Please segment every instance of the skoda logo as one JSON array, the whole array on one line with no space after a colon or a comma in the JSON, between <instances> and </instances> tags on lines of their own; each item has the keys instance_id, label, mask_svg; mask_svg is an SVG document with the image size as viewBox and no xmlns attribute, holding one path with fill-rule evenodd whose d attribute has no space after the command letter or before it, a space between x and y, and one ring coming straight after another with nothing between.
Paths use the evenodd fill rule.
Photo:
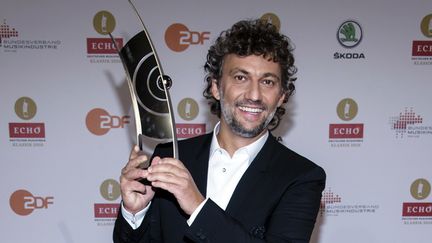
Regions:
<instances>
[{"instance_id":1,"label":"skoda logo","mask_svg":"<svg viewBox=\"0 0 432 243\"><path fill-rule=\"evenodd\" d=\"M340 44L346 48L352 48L356 46L361 42L362 36L362 31L361 27L357 22L350 20L346 21L339 26L337 33L337 38Z\"/></svg>"}]
</instances>

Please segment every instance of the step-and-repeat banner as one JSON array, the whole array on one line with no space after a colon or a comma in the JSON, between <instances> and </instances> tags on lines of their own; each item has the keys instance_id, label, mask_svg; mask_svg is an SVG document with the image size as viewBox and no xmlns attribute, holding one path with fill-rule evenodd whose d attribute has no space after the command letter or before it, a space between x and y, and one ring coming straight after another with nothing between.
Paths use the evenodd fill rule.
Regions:
<instances>
[{"instance_id":1,"label":"step-and-repeat banner","mask_svg":"<svg viewBox=\"0 0 432 243\"><path fill-rule=\"evenodd\" d=\"M350 1L336 0L314 1L247 0L235 1L158 1L136 0L135 4L147 27L165 71L173 80L171 91L176 121L176 132L180 139L211 132L216 120L210 113L202 94L204 83L203 65L208 48L220 32L239 20L247 18L264 18L274 23L294 41L296 62L298 69L295 95L287 105L288 112L281 125L274 133L284 144L325 168L328 177L312 241L316 243L388 243L424 243L432 241L432 97L432 1L417 0L407 1L380 0ZM124 70L108 33L112 33L120 48L141 29L138 19L126 0L85 0L65 1L43 0L2 0L0 10L0 111L0 224L3 242L23 243L28 241L49 243L111 242L112 229L120 200L119 175L134 142L134 122ZM145 142L149 153L157 142Z\"/></svg>"}]
</instances>

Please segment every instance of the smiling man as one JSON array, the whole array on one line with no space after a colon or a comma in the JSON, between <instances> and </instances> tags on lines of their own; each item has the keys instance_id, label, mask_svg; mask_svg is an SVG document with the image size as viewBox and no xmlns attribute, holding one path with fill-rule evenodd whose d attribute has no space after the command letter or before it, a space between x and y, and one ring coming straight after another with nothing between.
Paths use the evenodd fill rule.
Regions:
<instances>
[{"instance_id":1,"label":"smiling man","mask_svg":"<svg viewBox=\"0 0 432 243\"><path fill-rule=\"evenodd\" d=\"M273 117L277 108L281 106L285 98L285 92L283 92L280 75L281 71L279 65L263 55L253 55L242 57L235 54L228 54L224 59L222 70L222 76L219 81L213 78L211 88L212 96L221 103L222 111L222 118L220 122L221 127L218 136L218 140L239 143L232 146L228 145L224 148L232 155L234 151L241 147L245 146L256 140L262 136Z\"/></svg>"},{"instance_id":2,"label":"smiling man","mask_svg":"<svg viewBox=\"0 0 432 243\"><path fill-rule=\"evenodd\" d=\"M293 49L289 39L278 32L274 26L260 20L239 21L221 34L209 50L205 66L207 86L203 94L209 101L212 112L221 119L212 133L179 142L179 159L172 158L171 144L163 144L156 147L149 169L143 170L138 166L148 158L139 154L137 146L132 150L129 161L123 169L120 178L122 201L121 211L116 221L113 237L115 243L132 242L165 242L169 243L190 242L273 242L309 242L319 208L322 190L325 186L325 173L322 168L279 143L270 132L280 123L285 111L283 107L293 93L296 69L294 65ZM139 183L145 178L150 184Z\"/></svg>"}]
</instances>

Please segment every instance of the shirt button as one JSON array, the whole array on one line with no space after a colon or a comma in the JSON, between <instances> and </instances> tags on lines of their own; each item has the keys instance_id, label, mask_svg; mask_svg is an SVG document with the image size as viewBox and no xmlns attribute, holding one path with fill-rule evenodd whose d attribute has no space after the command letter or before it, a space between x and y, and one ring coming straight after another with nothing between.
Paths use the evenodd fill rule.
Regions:
<instances>
[{"instance_id":1,"label":"shirt button","mask_svg":"<svg viewBox=\"0 0 432 243\"><path fill-rule=\"evenodd\" d=\"M226 173L224 172L226 172L226 168L222 168L222 172Z\"/></svg>"}]
</instances>

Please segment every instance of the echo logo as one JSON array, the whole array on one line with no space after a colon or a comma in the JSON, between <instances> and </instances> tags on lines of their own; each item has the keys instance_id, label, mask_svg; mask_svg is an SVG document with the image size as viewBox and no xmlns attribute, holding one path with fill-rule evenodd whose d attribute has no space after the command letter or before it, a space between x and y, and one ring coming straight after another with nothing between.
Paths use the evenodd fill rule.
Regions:
<instances>
[{"instance_id":1,"label":"echo logo","mask_svg":"<svg viewBox=\"0 0 432 243\"><path fill-rule=\"evenodd\" d=\"M105 134L112 128L124 128L126 124L130 124L130 116L120 116L110 115L106 110L99 108L95 108L88 112L86 118L86 125L88 130L95 135L101 136Z\"/></svg>"},{"instance_id":2,"label":"echo logo","mask_svg":"<svg viewBox=\"0 0 432 243\"><path fill-rule=\"evenodd\" d=\"M432 202L403 202L402 216L407 217L428 217L428 218L432 216ZM420 200L424 200L430 195L431 191L431 185L428 180L423 178L419 178L412 183L410 189L411 196L415 199Z\"/></svg>"},{"instance_id":3,"label":"echo logo","mask_svg":"<svg viewBox=\"0 0 432 243\"><path fill-rule=\"evenodd\" d=\"M431 38L432 36L432 14L428 14L430 15L426 15L422 20L420 25L421 29L422 32L425 37Z\"/></svg>"},{"instance_id":4,"label":"echo logo","mask_svg":"<svg viewBox=\"0 0 432 243\"><path fill-rule=\"evenodd\" d=\"M183 98L179 103L177 108L179 116L183 119L188 121L192 120L196 118L199 112L199 106L197 102L194 99L190 98Z\"/></svg>"},{"instance_id":5,"label":"echo logo","mask_svg":"<svg viewBox=\"0 0 432 243\"><path fill-rule=\"evenodd\" d=\"M96 31L100 34L103 35L108 35L108 34L113 32L115 28L116 24L116 22L115 18L111 12L103 10L95 14L94 18L93 19L93 26Z\"/></svg>"},{"instance_id":6,"label":"echo logo","mask_svg":"<svg viewBox=\"0 0 432 243\"><path fill-rule=\"evenodd\" d=\"M329 138L333 139L352 138L363 138L364 124L330 124L329 134Z\"/></svg>"},{"instance_id":7,"label":"echo logo","mask_svg":"<svg viewBox=\"0 0 432 243\"><path fill-rule=\"evenodd\" d=\"M189 138L204 134L205 134L206 130L205 128L206 128L205 124L176 124L176 133L178 138Z\"/></svg>"},{"instance_id":8,"label":"echo logo","mask_svg":"<svg viewBox=\"0 0 432 243\"><path fill-rule=\"evenodd\" d=\"M12 194L9 201L11 209L17 214L23 216L29 215L30 214L36 209L47 209L50 204L51 204L52 206L54 197L50 196L45 197L37 196L32 195L31 193L25 190L18 190L13 193Z\"/></svg>"},{"instance_id":9,"label":"echo logo","mask_svg":"<svg viewBox=\"0 0 432 243\"><path fill-rule=\"evenodd\" d=\"M20 138L45 138L45 123L31 123L27 122L25 123L9 123L9 135L11 139ZM32 98L28 97L20 97L15 103L14 107L16 115L20 118L24 120L29 120L33 119L36 115L37 111L37 106L35 102Z\"/></svg>"},{"instance_id":10,"label":"echo logo","mask_svg":"<svg viewBox=\"0 0 432 243\"><path fill-rule=\"evenodd\" d=\"M412 56L432 56L432 41L413 41L412 52Z\"/></svg>"},{"instance_id":11,"label":"echo logo","mask_svg":"<svg viewBox=\"0 0 432 243\"><path fill-rule=\"evenodd\" d=\"M124 47L123 46L123 39L121 38L115 38L115 40L116 44L113 43L111 39L107 38L87 38L87 53L90 54L116 54L117 50L116 45L120 48Z\"/></svg>"},{"instance_id":12,"label":"echo logo","mask_svg":"<svg viewBox=\"0 0 432 243\"><path fill-rule=\"evenodd\" d=\"M44 123L9 123L9 134L10 138L45 138L45 128Z\"/></svg>"},{"instance_id":13,"label":"echo logo","mask_svg":"<svg viewBox=\"0 0 432 243\"><path fill-rule=\"evenodd\" d=\"M345 124L329 124L329 139L362 139L364 134L364 123L352 123L348 124L344 123ZM357 116L358 112L358 105L353 99L349 98L344 98L338 103L336 111L339 118L344 121L351 121Z\"/></svg>"},{"instance_id":14,"label":"echo logo","mask_svg":"<svg viewBox=\"0 0 432 243\"><path fill-rule=\"evenodd\" d=\"M181 52L187 49L191 45L203 45L205 40L209 40L210 32L204 31L205 32L191 31L183 24L179 23L174 23L168 27L165 33L165 41L168 47L173 51L177 52Z\"/></svg>"},{"instance_id":15,"label":"echo logo","mask_svg":"<svg viewBox=\"0 0 432 243\"><path fill-rule=\"evenodd\" d=\"M120 205L119 203L104 203L100 204L94 204L94 217L97 218L115 218L117 217Z\"/></svg>"},{"instance_id":16,"label":"echo logo","mask_svg":"<svg viewBox=\"0 0 432 243\"><path fill-rule=\"evenodd\" d=\"M420 178L416 180L411 184L410 191L412 197L418 200L422 200L426 198L430 195L431 191L431 185L428 180L424 179L425 178Z\"/></svg>"},{"instance_id":17,"label":"echo logo","mask_svg":"<svg viewBox=\"0 0 432 243\"><path fill-rule=\"evenodd\" d=\"M37 106L34 100L29 97L20 97L15 103L15 107L14 107L16 115L20 118L24 120L30 120L35 117L37 110Z\"/></svg>"},{"instance_id":18,"label":"echo logo","mask_svg":"<svg viewBox=\"0 0 432 243\"><path fill-rule=\"evenodd\" d=\"M109 201L113 201L119 198L121 194L120 187L120 183L113 179L106 179L100 186L100 193L104 199L108 200Z\"/></svg>"},{"instance_id":19,"label":"echo logo","mask_svg":"<svg viewBox=\"0 0 432 243\"><path fill-rule=\"evenodd\" d=\"M262 15L260 19L275 26L278 32L279 30L280 32L281 23L279 18L276 14L272 13L266 13Z\"/></svg>"}]
</instances>

